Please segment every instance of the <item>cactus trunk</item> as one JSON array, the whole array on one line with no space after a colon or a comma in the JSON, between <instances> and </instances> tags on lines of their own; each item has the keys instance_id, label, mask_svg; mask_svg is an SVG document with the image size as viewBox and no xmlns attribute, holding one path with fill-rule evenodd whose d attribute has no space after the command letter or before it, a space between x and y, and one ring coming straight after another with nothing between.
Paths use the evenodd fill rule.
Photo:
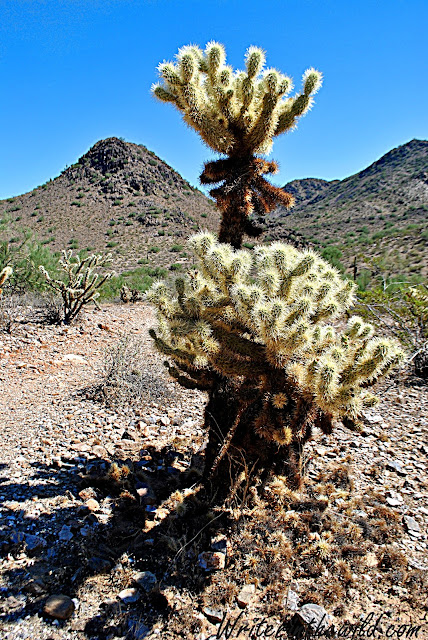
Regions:
<instances>
[{"instance_id":1,"label":"cactus trunk","mask_svg":"<svg viewBox=\"0 0 428 640\"><path fill-rule=\"evenodd\" d=\"M233 497L245 498L246 489L256 483L258 479L263 480L273 474L287 477L289 486L294 489L300 488L303 473L302 464L303 445L311 435L310 424L304 431L305 435L299 442L294 441L288 445L280 445L274 441L270 441L254 432L254 424L263 402L263 395L254 388L253 402L248 403L248 390L244 393L238 389L227 379L218 379L214 385L205 409L205 425L208 435L208 441L205 453L204 485L207 493L213 502L221 502L229 496L232 488Z\"/></svg>"}]
</instances>

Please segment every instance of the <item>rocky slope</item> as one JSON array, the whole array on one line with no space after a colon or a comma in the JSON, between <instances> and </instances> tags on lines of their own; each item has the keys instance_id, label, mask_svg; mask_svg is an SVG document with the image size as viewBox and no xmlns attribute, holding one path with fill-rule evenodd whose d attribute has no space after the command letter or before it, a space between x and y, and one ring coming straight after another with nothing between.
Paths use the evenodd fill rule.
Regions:
<instances>
[{"instance_id":1,"label":"rocky slope","mask_svg":"<svg viewBox=\"0 0 428 640\"><path fill-rule=\"evenodd\" d=\"M287 238L291 230L298 230L305 241L318 247L335 244L343 253L343 264L347 268L356 255L361 269L373 258L381 258L385 273L428 276L428 264L426 256L428 237L426 230L428 214L428 141L414 140L390 151L364 170L343 180L326 181L317 179L295 180L285 185L283 189L295 195L296 204L290 212L279 208L272 217L269 226L269 234L274 238Z\"/></svg>"},{"instance_id":2,"label":"rocky slope","mask_svg":"<svg viewBox=\"0 0 428 640\"><path fill-rule=\"evenodd\" d=\"M173 263L186 261L181 248L191 231L216 225L217 214L212 203L200 192L189 185L177 172L142 145L133 144L116 138L110 138L98 142L73 165L65 169L61 175L28 193L0 203L3 219L9 220L7 233L18 242L21 228L30 228L41 241L55 251L67 247L113 253L115 267L129 268L137 265L138 259L150 257L156 265L168 266Z\"/></svg>"}]
</instances>

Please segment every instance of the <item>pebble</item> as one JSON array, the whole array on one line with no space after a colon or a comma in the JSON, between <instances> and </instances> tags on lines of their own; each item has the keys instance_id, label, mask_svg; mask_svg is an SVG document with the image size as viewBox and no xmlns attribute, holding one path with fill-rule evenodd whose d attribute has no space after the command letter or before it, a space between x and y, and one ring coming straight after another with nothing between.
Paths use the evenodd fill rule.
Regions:
<instances>
[{"instance_id":1,"label":"pebble","mask_svg":"<svg viewBox=\"0 0 428 640\"><path fill-rule=\"evenodd\" d=\"M240 607L244 608L248 606L254 597L256 590L255 584L248 584L243 587L237 596L237 602Z\"/></svg>"},{"instance_id":2,"label":"pebble","mask_svg":"<svg viewBox=\"0 0 428 640\"><path fill-rule=\"evenodd\" d=\"M157 578L152 572L148 571L141 571L143 572L138 572L134 574L133 579L134 583L141 587L144 591L148 592L152 591L155 587L157 583Z\"/></svg>"},{"instance_id":3,"label":"pebble","mask_svg":"<svg viewBox=\"0 0 428 640\"><path fill-rule=\"evenodd\" d=\"M70 527L66 525L63 525L58 535L59 540L63 542L67 542L71 540L73 538L73 534L71 531Z\"/></svg>"},{"instance_id":4,"label":"pebble","mask_svg":"<svg viewBox=\"0 0 428 640\"><path fill-rule=\"evenodd\" d=\"M304 605L297 611L297 615L305 625L309 626L314 631L318 632L326 630L331 624L332 620L330 616L323 607L313 603L309 603Z\"/></svg>"},{"instance_id":5,"label":"pebble","mask_svg":"<svg viewBox=\"0 0 428 640\"><path fill-rule=\"evenodd\" d=\"M395 471L398 475L402 476L406 476L407 472L404 470L399 462L395 460L388 460L386 464L386 468L389 470Z\"/></svg>"},{"instance_id":6,"label":"pebble","mask_svg":"<svg viewBox=\"0 0 428 640\"><path fill-rule=\"evenodd\" d=\"M290 610L295 611L297 611L299 607L298 608L299 602L299 594L295 591L288 589L287 595L285 599L285 607Z\"/></svg>"},{"instance_id":7,"label":"pebble","mask_svg":"<svg viewBox=\"0 0 428 640\"><path fill-rule=\"evenodd\" d=\"M210 571L224 569L225 565L226 558L226 554L221 552L204 552L198 555L198 565L205 570Z\"/></svg>"},{"instance_id":8,"label":"pebble","mask_svg":"<svg viewBox=\"0 0 428 640\"><path fill-rule=\"evenodd\" d=\"M141 593L135 588L127 588L118 593L118 597L120 600L126 604L134 603L138 601L141 597Z\"/></svg>"},{"instance_id":9,"label":"pebble","mask_svg":"<svg viewBox=\"0 0 428 640\"><path fill-rule=\"evenodd\" d=\"M43 611L48 615L57 619L64 620L70 618L75 610L75 604L73 600L69 597L62 594L58 594L49 597L44 606Z\"/></svg>"},{"instance_id":10,"label":"pebble","mask_svg":"<svg viewBox=\"0 0 428 640\"><path fill-rule=\"evenodd\" d=\"M408 532L411 536L419 537L421 535L421 531L420 526L416 520L412 517L407 515L404 515L403 520L406 528Z\"/></svg>"}]
</instances>

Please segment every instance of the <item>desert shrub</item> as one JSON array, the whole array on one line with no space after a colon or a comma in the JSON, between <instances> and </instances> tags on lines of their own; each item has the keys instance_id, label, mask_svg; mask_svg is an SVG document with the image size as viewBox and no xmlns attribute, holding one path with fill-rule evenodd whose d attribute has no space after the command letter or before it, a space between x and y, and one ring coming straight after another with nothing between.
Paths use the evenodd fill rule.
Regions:
<instances>
[{"instance_id":1,"label":"desert shrub","mask_svg":"<svg viewBox=\"0 0 428 640\"><path fill-rule=\"evenodd\" d=\"M397 277L397 283L393 280L382 282L381 286L378 285L360 294L360 305L358 309L360 313L369 319L373 320L387 328L389 333L397 337L410 354L409 361L415 374L425 379L428 379L428 287L422 283L413 285L407 281L401 281Z\"/></svg>"},{"instance_id":2,"label":"desert shrub","mask_svg":"<svg viewBox=\"0 0 428 640\"><path fill-rule=\"evenodd\" d=\"M147 396L147 390L150 385L148 381L148 375L145 368L145 356L142 342L137 337L123 336L120 340L106 350L103 365L102 379L95 389L97 396L101 396L107 405L115 406L137 401Z\"/></svg>"}]
</instances>

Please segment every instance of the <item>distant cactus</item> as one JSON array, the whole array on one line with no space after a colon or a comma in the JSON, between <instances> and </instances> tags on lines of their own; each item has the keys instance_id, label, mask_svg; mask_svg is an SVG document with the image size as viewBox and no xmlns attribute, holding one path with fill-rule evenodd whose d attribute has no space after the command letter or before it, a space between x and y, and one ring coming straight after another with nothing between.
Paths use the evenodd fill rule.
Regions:
<instances>
[{"instance_id":1,"label":"distant cactus","mask_svg":"<svg viewBox=\"0 0 428 640\"><path fill-rule=\"evenodd\" d=\"M159 65L158 69L163 82L152 86L153 94L160 100L174 104L183 114L184 121L199 133L204 142L215 151L228 157L206 163L201 176L202 184L219 184L210 191L223 215L219 236L220 241L229 243L236 248L240 248L244 233L255 238L262 231L247 218L252 214L263 215L272 211L279 204L289 208L293 203L292 196L268 182L263 175L276 173L278 167L275 162L268 162L256 155L270 153L274 137L293 128L301 116L310 109L314 95L321 85L321 74L313 69L307 70L303 77L303 89L300 94L286 98L293 88L292 80L274 69L264 69L266 53L260 48L250 47L246 54L246 71L235 71L226 64L226 55L223 45L211 41L203 52L198 46L186 46L179 50L176 63L166 62Z\"/></svg>"},{"instance_id":2,"label":"distant cactus","mask_svg":"<svg viewBox=\"0 0 428 640\"><path fill-rule=\"evenodd\" d=\"M110 256L104 256L97 254L90 255L82 260L79 255L73 256L72 250L62 250L62 257L60 260L60 266L65 275L65 280L53 280L43 265L38 268L46 279L49 286L54 290L60 293L63 301L64 323L69 324L78 314L83 306L91 302L97 305L96 301L100 294L98 291L106 281L112 277L113 273L107 273L102 276L93 272L95 268L104 266L111 260Z\"/></svg>"},{"instance_id":3,"label":"distant cactus","mask_svg":"<svg viewBox=\"0 0 428 640\"><path fill-rule=\"evenodd\" d=\"M211 475L222 464L222 480L229 478L233 467L235 479L243 469L267 470L288 475L296 486L299 482L301 448L311 436L314 426L330 434L334 416L356 420L363 408L374 406L377 400L367 389L402 360L403 353L397 341L374 337L374 327L355 315L340 332L333 324L353 304L355 284L343 279L337 271L312 251L300 251L288 245L276 243L251 250L233 250L230 246L218 243L214 235L203 233L191 238L191 244L200 262L200 267L186 278L176 279L174 294L163 281L156 283L149 292L149 299L158 307L159 331L151 333L158 349L175 363L168 366L171 373L183 386L210 391L210 399L204 416L211 437L207 449L207 462Z\"/></svg>"},{"instance_id":4,"label":"distant cactus","mask_svg":"<svg viewBox=\"0 0 428 640\"><path fill-rule=\"evenodd\" d=\"M5 282L10 276L12 274L13 270L11 267L7 266L0 271L0 296L2 292L2 287Z\"/></svg>"}]
</instances>

